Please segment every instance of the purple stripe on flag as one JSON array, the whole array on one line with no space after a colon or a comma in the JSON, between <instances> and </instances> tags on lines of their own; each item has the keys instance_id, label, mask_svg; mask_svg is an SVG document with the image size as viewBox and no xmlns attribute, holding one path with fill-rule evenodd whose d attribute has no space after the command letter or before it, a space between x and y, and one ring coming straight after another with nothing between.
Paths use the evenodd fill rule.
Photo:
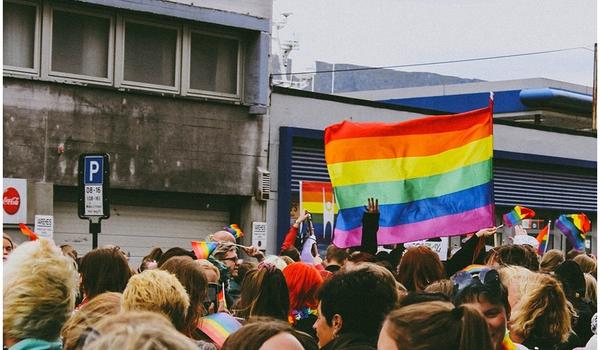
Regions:
<instances>
[{"instance_id":1,"label":"purple stripe on flag","mask_svg":"<svg viewBox=\"0 0 600 350\"><path fill-rule=\"evenodd\" d=\"M413 223L405 224L389 227L380 227L377 234L378 245L387 244L401 243L437 237L452 236L465 234L477 231L480 229L494 226L493 211L493 204L456 214L438 217L431 219ZM362 230L362 226L351 230L344 231L336 229L333 242L337 247L343 248L357 246L361 245Z\"/></svg>"}]
</instances>

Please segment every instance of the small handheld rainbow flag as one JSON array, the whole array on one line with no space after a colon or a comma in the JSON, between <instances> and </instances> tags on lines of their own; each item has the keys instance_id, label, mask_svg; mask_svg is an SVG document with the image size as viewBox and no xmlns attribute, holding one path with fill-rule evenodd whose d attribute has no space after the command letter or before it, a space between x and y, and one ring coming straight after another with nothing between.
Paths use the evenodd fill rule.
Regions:
<instances>
[{"instance_id":1,"label":"small handheld rainbow flag","mask_svg":"<svg viewBox=\"0 0 600 350\"><path fill-rule=\"evenodd\" d=\"M589 232L591 228L591 223L585 214L581 213L582 214L573 214L567 215L563 214L559 216L555 223L556 227L565 235L572 245L575 250L585 250L585 233Z\"/></svg>"},{"instance_id":2,"label":"small handheld rainbow flag","mask_svg":"<svg viewBox=\"0 0 600 350\"><path fill-rule=\"evenodd\" d=\"M535 216L535 212L531 209L517 205L510 212L503 215L503 221L507 227L511 227L520 223L524 219L531 218Z\"/></svg>"},{"instance_id":3,"label":"small handheld rainbow flag","mask_svg":"<svg viewBox=\"0 0 600 350\"><path fill-rule=\"evenodd\" d=\"M38 238L37 234L30 229L24 224L23 223L19 223L19 226L22 233L28 237L32 241L37 240Z\"/></svg>"},{"instance_id":4,"label":"small handheld rainbow flag","mask_svg":"<svg viewBox=\"0 0 600 350\"><path fill-rule=\"evenodd\" d=\"M232 224L227 227L224 227L224 230L228 231L230 233L237 239L238 239L244 236L244 234L237 224Z\"/></svg>"},{"instance_id":5,"label":"small handheld rainbow flag","mask_svg":"<svg viewBox=\"0 0 600 350\"><path fill-rule=\"evenodd\" d=\"M218 348L221 348L227 337L238 330L242 327L241 323L228 313L216 313L200 318L197 328L203 332L214 341Z\"/></svg>"},{"instance_id":6,"label":"small handheld rainbow flag","mask_svg":"<svg viewBox=\"0 0 600 350\"><path fill-rule=\"evenodd\" d=\"M210 255L216 248L219 244L216 242L197 241L193 241L191 242L193 251L197 258L198 259L207 259Z\"/></svg>"},{"instance_id":7,"label":"small handheld rainbow flag","mask_svg":"<svg viewBox=\"0 0 600 350\"><path fill-rule=\"evenodd\" d=\"M536 237L536 239L539 243L538 250L538 254L542 256L545 252L547 248L547 246L549 235L550 221L546 226L546 227L542 229Z\"/></svg>"}]
</instances>

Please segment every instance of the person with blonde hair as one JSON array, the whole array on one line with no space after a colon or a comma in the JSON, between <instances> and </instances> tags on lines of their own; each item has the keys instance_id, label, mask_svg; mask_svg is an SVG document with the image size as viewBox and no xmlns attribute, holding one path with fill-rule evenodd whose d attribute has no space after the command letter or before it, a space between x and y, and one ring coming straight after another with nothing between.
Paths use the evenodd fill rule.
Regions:
<instances>
[{"instance_id":1,"label":"person with blonde hair","mask_svg":"<svg viewBox=\"0 0 600 350\"><path fill-rule=\"evenodd\" d=\"M178 331L185 333L187 329L186 317L188 308L190 304L189 297L184 287L176 277L167 271L159 270L147 270L132 277L129 282L123 293L123 310L130 311L139 311L144 310L160 313L168 317Z\"/></svg>"},{"instance_id":2,"label":"person with blonde hair","mask_svg":"<svg viewBox=\"0 0 600 350\"><path fill-rule=\"evenodd\" d=\"M40 349L57 350L62 348L59 338L61 328L68 318L74 307L77 294L77 274L75 265L71 259L64 256L59 248L51 241L44 239L24 243L15 249L4 264L3 279L3 333L4 345L16 349Z\"/></svg>"},{"instance_id":3,"label":"person with blonde hair","mask_svg":"<svg viewBox=\"0 0 600 350\"><path fill-rule=\"evenodd\" d=\"M436 350L440 349L453 350L489 350L493 349L487 325L481 313L471 306L465 305L454 307L450 302L433 301L414 304L402 307L393 311L388 315L380 332L377 349L382 350L398 350L402 349L423 350Z\"/></svg>"},{"instance_id":4,"label":"person with blonde hair","mask_svg":"<svg viewBox=\"0 0 600 350\"><path fill-rule=\"evenodd\" d=\"M454 296L454 283L449 279L442 279L444 280L439 280L433 283L426 287L424 291L428 293L440 293L448 297L449 300L453 300Z\"/></svg>"},{"instance_id":5,"label":"person with blonde hair","mask_svg":"<svg viewBox=\"0 0 600 350\"><path fill-rule=\"evenodd\" d=\"M114 292L106 292L97 296L78 311L72 314L63 327L61 331L61 337L63 340L63 350L80 350L86 335L86 329L89 327L93 328L97 323L106 317L119 313L121 309L121 302L122 294Z\"/></svg>"},{"instance_id":6,"label":"person with blonde hair","mask_svg":"<svg viewBox=\"0 0 600 350\"><path fill-rule=\"evenodd\" d=\"M586 287L585 288L585 293L583 301L590 305L592 310L597 310L597 282L595 278L590 273L585 273L584 275Z\"/></svg>"},{"instance_id":7,"label":"person with blonde hair","mask_svg":"<svg viewBox=\"0 0 600 350\"><path fill-rule=\"evenodd\" d=\"M583 273L588 273L595 277L596 277L596 273L597 265L595 260L589 256L585 254L582 254L577 256L572 260L575 262L579 265Z\"/></svg>"},{"instance_id":8,"label":"person with blonde hair","mask_svg":"<svg viewBox=\"0 0 600 350\"><path fill-rule=\"evenodd\" d=\"M544 253L541 259L540 266L540 272L549 273L553 273L556 267L566 260L564 254L561 250L555 249L551 249Z\"/></svg>"},{"instance_id":9,"label":"person with blonde hair","mask_svg":"<svg viewBox=\"0 0 600 350\"><path fill-rule=\"evenodd\" d=\"M530 282L520 300L512 309L510 321L510 336L512 340L529 348L552 349L558 348L571 349L569 341L572 334L571 317L572 316L567 299L559 282L553 277L547 274L535 273L530 278Z\"/></svg>"},{"instance_id":10,"label":"person with blonde hair","mask_svg":"<svg viewBox=\"0 0 600 350\"><path fill-rule=\"evenodd\" d=\"M199 260L195 260L195 263L201 267L207 279L208 283L214 283L218 284L220 279L220 272L218 268L213 264L209 261L205 259L197 259Z\"/></svg>"},{"instance_id":11,"label":"person with blonde hair","mask_svg":"<svg viewBox=\"0 0 600 350\"><path fill-rule=\"evenodd\" d=\"M149 350L197 350L201 349L194 342L178 332L174 329L172 324L162 315L157 313L145 311L129 311L108 317L98 324L97 329L92 332L85 341L84 350L110 350L114 349L125 350L136 350L140 349ZM216 349L212 347L209 349Z\"/></svg>"},{"instance_id":12,"label":"person with blonde hair","mask_svg":"<svg viewBox=\"0 0 600 350\"><path fill-rule=\"evenodd\" d=\"M508 300L510 308L514 308L516 304L521 298L521 297L526 291L535 274L535 273L521 266L504 266L497 270L500 275L500 279L502 283L508 291Z\"/></svg>"},{"instance_id":13,"label":"person with blonde hair","mask_svg":"<svg viewBox=\"0 0 600 350\"><path fill-rule=\"evenodd\" d=\"M17 247L12 239L8 234L4 232L3 235L3 261L7 261L8 255Z\"/></svg>"}]
</instances>

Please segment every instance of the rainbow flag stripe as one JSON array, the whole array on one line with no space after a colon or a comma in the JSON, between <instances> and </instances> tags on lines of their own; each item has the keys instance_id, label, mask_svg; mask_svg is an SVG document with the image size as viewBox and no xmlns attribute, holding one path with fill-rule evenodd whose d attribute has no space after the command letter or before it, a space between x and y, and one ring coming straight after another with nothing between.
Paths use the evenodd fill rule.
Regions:
<instances>
[{"instance_id":1,"label":"rainbow flag stripe","mask_svg":"<svg viewBox=\"0 0 600 350\"><path fill-rule=\"evenodd\" d=\"M230 233L237 239L238 239L244 236L244 234L237 224L232 224L224 228L224 230L228 231Z\"/></svg>"},{"instance_id":2,"label":"rainbow flag stripe","mask_svg":"<svg viewBox=\"0 0 600 350\"><path fill-rule=\"evenodd\" d=\"M360 246L364 208L368 197L378 198L380 213L378 244L393 244L430 238L462 234L493 226L492 173L493 138L492 133L492 105L486 108L455 115L434 116L393 124L344 122L330 126L325 131L325 156L337 203L340 208L334 235L334 243L339 247Z\"/></svg>"},{"instance_id":3,"label":"rainbow flag stripe","mask_svg":"<svg viewBox=\"0 0 600 350\"><path fill-rule=\"evenodd\" d=\"M549 234L549 229L550 225L548 223L545 228L540 231L536 237L536 239L539 243L538 249L538 253L539 255L543 255L546 250L547 242L548 244Z\"/></svg>"},{"instance_id":4,"label":"rainbow flag stripe","mask_svg":"<svg viewBox=\"0 0 600 350\"><path fill-rule=\"evenodd\" d=\"M300 196L301 212L308 210L313 216L313 222L320 222L315 220L314 214L322 214L326 211L324 206L330 203L333 205L334 214L337 214L339 209L334 201L333 188L330 182L316 182L302 181L300 188ZM320 216L322 220L322 216Z\"/></svg>"},{"instance_id":5,"label":"rainbow flag stripe","mask_svg":"<svg viewBox=\"0 0 600 350\"><path fill-rule=\"evenodd\" d=\"M242 327L241 323L228 313L216 313L200 318L197 328L203 332L214 341L218 348L221 348L227 337L238 330Z\"/></svg>"},{"instance_id":6,"label":"rainbow flag stripe","mask_svg":"<svg viewBox=\"0 0 600 350\"><path fill-rule=\"evenodd\" d=\"M559 216L555 223L556 227L564 234L575 250L585 250L585 233L590 231L591 223L585 214L581 214L575 214L567 215L563 214Z\"/></svg>"},{"instance_id":7,"label":"rainbow flag stripe","mask_svg":"<svg viewBox=\"0 0 600 350\"><path fill-rule=\"evenodd\" d=\"M511 227L520 223L523 219L535 217L535 212L531 209L517 205L510 212L503 215L503 221L507 227Z\"/></svg>"},{"instance_id":8,"label":"rainbow flag stripe","mask_svg":"<svg viewBox=\"0 0 600 350\"><path fill-rule=\"evenodd\" d=\"M197 259L207 259L210 255L216 248L219 244L216 242L194 241L191 242L191 243L193 251L196 256Z\"/></svg>"}]
</instances>

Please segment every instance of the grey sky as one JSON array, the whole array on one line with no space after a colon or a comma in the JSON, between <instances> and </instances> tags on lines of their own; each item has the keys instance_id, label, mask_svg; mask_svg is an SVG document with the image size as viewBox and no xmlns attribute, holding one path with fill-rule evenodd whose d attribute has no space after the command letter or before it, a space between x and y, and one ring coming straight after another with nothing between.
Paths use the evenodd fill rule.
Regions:
<instances>
[{"instance_id":1,"label":"grey sky","mask_svg":"<svg viewBox=\"0 0 600 350\"><path fill-rule=\"evenodd\" d=\"M564 52L524 57L401 69L407 71L425 71L493 81L538 77L543 77L591 86L593 73L593 45L596 40L596 2L592 0L508 0L500 1L477 0L274 0L273 21L280 21L282 12L292 12L287 25L280 32L281 40L297 39L301 47L290 54L294 71L312 70L314 60L375 66L385 66L514 54L584 46L590 50L578 49Z\"/></svg>"}]
</instances>

